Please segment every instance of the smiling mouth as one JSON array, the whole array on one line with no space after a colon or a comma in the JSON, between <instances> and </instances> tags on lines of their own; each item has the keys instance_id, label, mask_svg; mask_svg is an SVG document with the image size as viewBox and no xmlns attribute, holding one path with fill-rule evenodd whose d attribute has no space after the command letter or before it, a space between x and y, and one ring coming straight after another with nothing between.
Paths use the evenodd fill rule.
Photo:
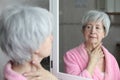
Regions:
<instances>
[{"instance_id":1,"label":"smiling mouth","mask_svg":"<svg viewBox=\"0 0 120 80\"><path fill-rule=\"evenodd\" d=\"M96 37L88 37L91 39L96 39Z\"/></svg>"},{"instance_id":2,"label":"smiling mouth","mask_svg":"<svg viewBox=\"0 0 120 80\"><path fill-rule=\"evenodd\" d=\"M95 37L91 37L93 36L89 37L90 38L97 38Z\"/></svg>"}]
</instances>

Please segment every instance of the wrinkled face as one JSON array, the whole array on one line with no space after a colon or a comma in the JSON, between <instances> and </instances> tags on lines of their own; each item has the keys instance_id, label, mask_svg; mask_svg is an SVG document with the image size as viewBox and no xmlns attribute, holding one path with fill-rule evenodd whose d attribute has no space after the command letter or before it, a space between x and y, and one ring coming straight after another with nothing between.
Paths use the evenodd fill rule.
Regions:
<instances>
[{"instance_id":1,"label":"wrinkled face","mask_svg":"<svg viewBox=\"0 0 120 80\"><path fill-rule=\"evenodd\" d=\"M53 37L51 34L50 36L48 36L44 42L43 41L43 45L42 43L40 47L37 51L37 53L40 53L38 55L40 56L38 57L44 58L50 55L52 47Z\"/></svg>"},{"instance_id":2,"label":"wrinkled face","mask_svg":"<svg viewBox=\"0 0 120 80\"><path fill-rule=\"evenodd\" d=\"M92 44L99 44L101 42L105 35L105 32L102 22L88 22L85 26L84 30L83 31L83 32L85 39L86 42Z\"/></svg>"}]
</instances>

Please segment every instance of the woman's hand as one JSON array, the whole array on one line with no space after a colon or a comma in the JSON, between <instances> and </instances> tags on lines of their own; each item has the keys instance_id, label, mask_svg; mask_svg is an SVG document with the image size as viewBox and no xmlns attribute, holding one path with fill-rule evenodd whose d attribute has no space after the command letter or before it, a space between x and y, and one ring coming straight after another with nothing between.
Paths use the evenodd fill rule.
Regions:
<instances>
[{"instance_id":1,"label":"woman's hand","mask_svg":"<svg viewBox=\"0 0 120 80\"><path fill-rule=\"evenodd\" d=\"M91 51L88 49L86 49L89 55L89 62L87 68L87 69L91 74L92 75L95 67L101 58L105 57L104 56L103 52L101 48L101 44L100 44L92 50Z\"/></svg>"},{"instance_id":2,"label":"woman's hand","mask_svg":"<svg viewBox=\"0 0 120 80\"><path fill-rule=\"evenodd\" d=\"M99 60L104 57L104 56L103 52L101 48L101 44L98 45L98 46L91 51L89 50L87 50L88 53L90 58L90 62L95 64L96 65Z\"/></svg>"},{"instance_id":3,"label":"woman's hand","mask_svg":"<svg viewBox=\"0 0 120 80\"><path fill-rule=\"evenodd\" d=\"M59 80L53 75L51 75L53 74L43 68L41 65L34 62L33 64L37 69L30 72L25 73L24 75L27 79L28 80Z\"/></svg>"}]
</instances>

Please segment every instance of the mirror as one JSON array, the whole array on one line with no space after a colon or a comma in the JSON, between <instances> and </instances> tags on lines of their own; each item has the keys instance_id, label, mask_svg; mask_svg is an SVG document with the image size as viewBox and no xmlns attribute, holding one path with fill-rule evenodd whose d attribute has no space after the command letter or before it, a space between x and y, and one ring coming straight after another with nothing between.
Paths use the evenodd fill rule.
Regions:
<instances>
[{"instance_id":1,"label":"mirror","mask_svg":"<svg viewBox=\"0 0 120 80\"><path fill-rule=\"evenodd\" d=\"M104 2L102 2L100 4L104 5L104 7L103 6L102 7L100 5L97 4L100 2L100 0L69 0L68 2L67 0L60 0L59 4L60 10L59 10L59 17L60 19L59 19L60 21L59 21L59 72L64 73L66 74L64 70L64 61L63 61L63 57L64 55L67 51L77 46L85 40L83 39L83 35L81 31L81 19L82 19L82 17L87 11L97 9L97 10L102 10L103 11L107 10L105 9L105 1L104 0L101 0L101 1L104 1ZM120 30L120 27L117 27L120 26L120 24L113 24L113 23L111 24L111 28L110 28L109 35L103 40L103 43L104 43L103 45L115 56L116 59L117 59L118 63L120 63L120 55L118 54L119 52L118 52L120 49L118 50L118 47L116 47L116 45L117 43L120 43L120 38L118 34L120 34L119 30ZM116 36L114 36L115 34ZM119 15L120 18L120 15ZM119 20L120 20L120 19ZM118 20L117 20L118 21ZM119 55L119 56L118 55Z\"/></svg>"},{"instance_id":2,"label":"mirror","mask_svg":"<svg viewBox=\"0 0 120 80\"><path fill-rule=\"evenodd\" d=\"M58 62L62 59L59 58L60 54L59 56L60 53L59 48L60 47L59 44L59 39L61 38L59 34L60 30L59 25L59 5L61 1L59 3L59 0L50 0L50 11L52 12L55 19L55 26L53 32L54 39L53 44L53 53L50 57L51 61L51 72L58 77L59 80L89 80L91 79L87 79L76 76L71 75L64 73L60 71L59 70L60 66L58 66L62 64ZM62 65L61 67L63 67Z\"/></svg>"},{"instance_id":3,"label":"mirror","mask_svg":"<svg viewBox=\"0 0 120 80\"><path fill-rule=\"evenodd\" d=\"M70 49L71 49L77 46L81 43L83 42L83 36L81 30L81 19L84 13L88 11L88 10L95 9L96 4L94 4L95 2L95 0L71 0L67 1L63 0L60 0L60 5L59 3L60 9L60 20L59 27L60 25L59 30L59 44L60 46L59 50L60 48L59 53L59 64L62 64L60 65L59 66L59 71L64 73L64 66L63 57L66 52Z\"/></svg>"}]
</instances>

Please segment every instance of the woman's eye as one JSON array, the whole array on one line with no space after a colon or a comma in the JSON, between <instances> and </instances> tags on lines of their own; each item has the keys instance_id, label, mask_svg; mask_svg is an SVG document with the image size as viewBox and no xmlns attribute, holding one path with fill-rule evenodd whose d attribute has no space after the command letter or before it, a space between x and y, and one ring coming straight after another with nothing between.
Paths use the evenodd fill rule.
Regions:
<instances>
[{"instance_id":1,"label":"woman's eye","mask_svg":"<svg viewBox=\"0 0 120 80\"><path fill-rule=\"evenodd\" d=\"M97 29L101 29L98 25L96 28Z\"/></svg>"},{"instance_id":2,"label":"woman's eye","mask_svg":"<svg viewBox=\"0 0 120 80\"><path fill-rule=\"evenodd\" d=\"M96 29L99 29L99 27L96 27Z\"/></svg>"},{"instance_id":3,"label":"woman's eye","mask_svg":"<svg viewBox=\"0 0 120 80\"><path fill-rule=\"evenodd\" d=\"M86 26L87 29L90 29L92 27L90 26Z\"/></svg>"}]
</instances>

